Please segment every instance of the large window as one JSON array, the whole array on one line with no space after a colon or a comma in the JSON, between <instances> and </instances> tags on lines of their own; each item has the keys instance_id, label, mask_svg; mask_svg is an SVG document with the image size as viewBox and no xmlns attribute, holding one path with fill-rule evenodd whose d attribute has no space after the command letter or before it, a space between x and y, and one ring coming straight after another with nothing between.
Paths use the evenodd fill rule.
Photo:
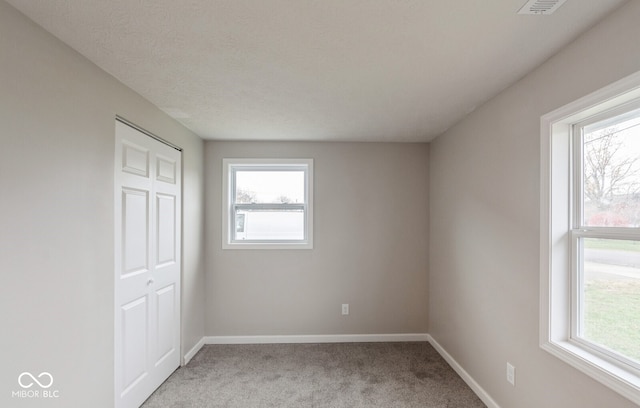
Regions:
<instances>
[{"instance_id":1,"label":"large window","mask_svg":"<svg viewBox=\"0 0 640 408\"><path fill-rule=\"evenodd\" d=\"M312 247L312 178L313 161L309 159L292 160L252 159L225 159L223 163L224 167L224 178L225 202L223 215L225 236L224 241L224 248L303 248L307 249Z\"/></svg>"},{"instance_id":2,"label":"large window","mask_svg":"<svg viewBox=\"0 0 640 408\"><path fill-rule=\"evenodd\" d=\"M640 404L640 77L639 73L542 117L541 185L541 347L636 402Z\"/></svg>"},{"instance_id":3,"label":"large window","mask_svg":"<svg viewBox=\"0 0 640 408\"><path fill-rule=\"evenodd\" d=\"M619 109L605 112L573 126L574 143L573 162L575 178L572 238L573 248L572 267L575 278L576 294L573 307L575 315L572 338L633 368L640 369L640 109L638 102L624 105Z\"/></svg>"}]
</instances>

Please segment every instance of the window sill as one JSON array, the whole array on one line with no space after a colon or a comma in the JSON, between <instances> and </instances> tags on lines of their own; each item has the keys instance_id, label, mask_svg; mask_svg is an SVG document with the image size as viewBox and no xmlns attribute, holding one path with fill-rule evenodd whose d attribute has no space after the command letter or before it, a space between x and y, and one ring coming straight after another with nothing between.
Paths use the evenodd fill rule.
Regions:
<instances>
[{"instance_id":1,"label":"window sill","mask_svg":"<svg viewBox=\"0 0 640 408\"><path fill-rule=\"evenodd\" d=\"M253 242L249 243L233 242L235 243L223 243L222 249L239 250L309 250L313 249L313 244L309 242L293 243L257 243Z\"/></svg>"},{"instance_id":2,"label":"window sill","mask_svg":"<svg viewBox=\"0 0 640 408\"><path fill-rule=\"evenodd\" d=\"M607 386L635 403L640 405L640 376L630 370L626 370L595 354L586 349L566 340L561 340L557 341L549 341L541 344L541 348L587 375Z\"/></svg>"}]
</instances>

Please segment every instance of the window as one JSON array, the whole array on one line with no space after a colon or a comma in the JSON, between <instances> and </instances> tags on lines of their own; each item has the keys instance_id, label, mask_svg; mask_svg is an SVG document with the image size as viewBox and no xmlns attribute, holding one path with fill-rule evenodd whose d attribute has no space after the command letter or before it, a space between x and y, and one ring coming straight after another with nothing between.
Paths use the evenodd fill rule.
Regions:
<instances>
[{"instance_id":1,"label":"window","mask_svg":"<svg viewBox=\"0 0 640 408\"><path fill-rule=\"evenodd\" d=\"M254 249L288 249L295 248L308 249L312 248L312 184L313 161L309 159L223 159L225 202L223 216L223 227L224 232L223 247L229 249L237 248Z\"/></svg>"},{"instance_id":2,"label":"window","mask_svg":"<svg viewBox=\"0 0 640 408\"><path fill-rule=\"evenodd\" d=\"M640 72L542 117L541 164L541 347L635 402L640 404Z\"/></svg>"},{"instance_id":3,"label":"window","mask_svg":"<svg viewBox=\"0 0 640 408\"><path fill-rule=\"evenodd\" d=\"M572 330L572 338L631 367L640 369L640 109L637 102L631 105L624 105L621 110L606 113L575 125L573 131L574 143L573 160L575 183L573 202L574 224L571 230L573 251L572 260L572 273L575 277L576 295L573 307L575 315Z\"/></svg>"}]
</instances>

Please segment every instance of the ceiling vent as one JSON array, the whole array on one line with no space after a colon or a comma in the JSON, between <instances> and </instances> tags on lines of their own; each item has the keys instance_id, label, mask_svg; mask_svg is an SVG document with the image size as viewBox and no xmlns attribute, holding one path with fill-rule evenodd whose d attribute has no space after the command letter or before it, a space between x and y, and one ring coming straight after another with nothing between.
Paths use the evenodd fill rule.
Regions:
<instances>
[{"instance_id":1,"label":"ceiling vent","mask_svg":"<svg viewBox=\"0 0 640 408\"><path fill-rule=\"evenodd\" d=\"M530 15L549 15L556 11L560 6L566 2L566 0L528 0L518 12L517 14Z\"/></svg>"}]
</instances>

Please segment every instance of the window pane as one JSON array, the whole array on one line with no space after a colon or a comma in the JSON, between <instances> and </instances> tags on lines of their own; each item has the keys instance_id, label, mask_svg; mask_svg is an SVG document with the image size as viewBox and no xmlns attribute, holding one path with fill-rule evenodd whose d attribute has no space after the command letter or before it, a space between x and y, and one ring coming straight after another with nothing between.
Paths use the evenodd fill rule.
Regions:
<instances>
[{"instance_id":1,"label":"window pane","mask_svg":"<svg viewBox=\"0 0 640 408\"><path fill-rule=\"evenodd\" d=\"M235 240L304 240L304 210L293 209L291 210L241 210L236 213L236 229Z\"/></svg>"},{"instance_id":2,"label":"window pane","mask_svg":"<svg viewBox=\"0 0 640 408\"><path fill-rule=\"evenodd\" d=\"M584 127L583 137L584 171L583 179L584 225L591 226L640 227L640 109Z\"/></svg>"},{"instance_id":3,"label":"window pane","mask_svg":"<svg viewBox=\"0 0 640 408\"><path fill-rule=\"evenodd\" d=\"M640 241L583 238L583 276L581 288L582 309L580 311L580 320L579 335L586 340L605 347L640 363Z\"/></svg>"},{"instance_id":4,"label":"window pane","mask_svg":"<svg viewBox=\"0 0 640 408\"><path fill-rule=\"evenodd\" d=\"M302 171L236 171L236 203L246 204L249 203L304 203L305 192L304 188L305 184L305 173Z\"/></svg>"}]
</instances>

